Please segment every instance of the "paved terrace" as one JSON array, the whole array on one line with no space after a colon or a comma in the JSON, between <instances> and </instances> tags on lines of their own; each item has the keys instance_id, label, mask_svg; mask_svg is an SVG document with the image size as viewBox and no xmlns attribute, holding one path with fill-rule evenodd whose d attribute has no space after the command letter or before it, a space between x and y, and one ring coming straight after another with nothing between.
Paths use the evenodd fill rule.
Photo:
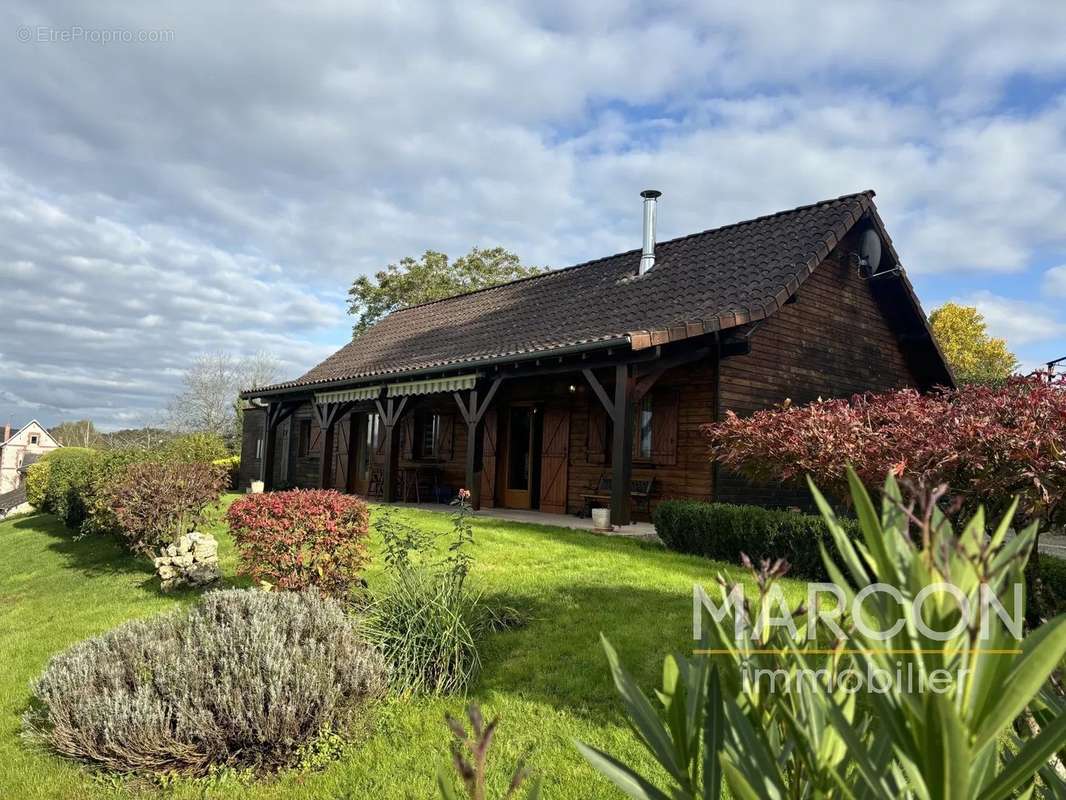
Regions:
<instances>
[{"instance_id":1,"label":"paved terrace","mask_svg":"<svg viewBox=\"0 0 1066 800\"><path fill-rule=\"evenodd\" d=\"M572 515L500 508L487 508L474 512L476 516L494 518L514 522L589 531L604 535L638 539L649 541L659 541L654 526L651 522L637 522L616 528L610 532L596 531L590 518L582 518ZM452 513L454 509L450 505L427 503L394 503L395 506L442 513Z\"/></svg>"}]
</instances>

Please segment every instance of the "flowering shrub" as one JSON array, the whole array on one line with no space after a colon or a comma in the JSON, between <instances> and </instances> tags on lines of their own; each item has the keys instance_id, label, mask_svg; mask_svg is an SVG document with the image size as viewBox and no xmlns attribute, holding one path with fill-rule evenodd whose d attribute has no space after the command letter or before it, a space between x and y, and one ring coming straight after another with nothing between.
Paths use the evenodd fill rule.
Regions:
<instances>
[{"instance_id":1,"label":"flowering shrub","mask_svg":"<svg viewBox=\"0 0 1066 800\"><path fill-rule=\"evenodd\" d=\"M141 553L154 552L192 530L201 520L205 509L217 500L227 486L228 474L225 468L202 463L145 462L128 465L118 477L108 484L105 495L119 531L133 551Z\"/></svg>"},{"instance_id":2,"label":"flowering shrub","mask_svg":"<svg viewBox=\"0 0 1066 800\"><path fill-rule=\"evenodd\" d=\"M364 500L330 490L297 490L246 495L233 503L226 515L239 551L240 571L258 582L265 582L282 589L299 590L312 585L335 597L348 596L369 559L367 547L369 514Z\"/></svg>"},{"instance_id":3,"label":"flowering shrub","mask_svg":"<svg viewBox=\"0 0 1066 800\"><path fill-rule=\"evenodd\" d=\"M807 474L838 497L847 494L846 467L850 463L864 482L876 485L887 473L929 486L947 483L971 511L982 502L990 512L1001 513L1014 495L1020 495L1023 517L1054 516L1066 506L1066 379L1037 376L1011 379L999 386L974 385L922 395L912 390L854 396L849 400L825 400L798 407L788 405L741 418L730 412L722 422L703 426L715 459L755 480L799 484Z\"/></svg>"}]
</instances>

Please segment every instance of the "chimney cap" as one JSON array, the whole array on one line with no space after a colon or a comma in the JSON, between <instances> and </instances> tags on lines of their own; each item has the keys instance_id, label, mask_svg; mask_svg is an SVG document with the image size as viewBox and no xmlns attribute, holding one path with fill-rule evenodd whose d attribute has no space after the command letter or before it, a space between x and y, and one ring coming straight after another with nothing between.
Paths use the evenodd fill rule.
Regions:
<instances>
[{"instance_id":1,"label":"chimney cap","mask_svg":"<svg viewBox=\"0 0 1066 800\"><path fill-rule=\"evenodd\" d=\"M651 189L647 189L640 192L641 197L648 199L655 199L661 196L662 192L658 190Z\"/></svg>"}]
</instances>

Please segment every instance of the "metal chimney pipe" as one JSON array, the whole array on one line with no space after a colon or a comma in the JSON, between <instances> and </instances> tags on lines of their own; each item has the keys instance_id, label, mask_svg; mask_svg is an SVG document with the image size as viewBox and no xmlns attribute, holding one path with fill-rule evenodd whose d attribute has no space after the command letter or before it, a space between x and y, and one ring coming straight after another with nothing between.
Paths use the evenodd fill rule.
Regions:
<instances>
[{"instance_id":1,"label":"metal chimney pipe","mask_svg":"<svg viewBox=\"0 0 1066 800\"><path fill-rule=\"evenodd\" d=\"M661 196L662 192L650 189L640 192L643 199L643 241L642 254L638 274L643 275L654 267L655 261L655 221L657 198Z\"/></svg>"}]
</instances>

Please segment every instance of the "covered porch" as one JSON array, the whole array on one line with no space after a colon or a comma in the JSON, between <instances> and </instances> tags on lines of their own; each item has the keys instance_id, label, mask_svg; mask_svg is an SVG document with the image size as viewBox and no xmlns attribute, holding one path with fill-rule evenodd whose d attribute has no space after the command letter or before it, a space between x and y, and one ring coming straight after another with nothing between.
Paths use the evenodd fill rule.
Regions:
<instances>
[{"instance_id":1,"label":"covered porch","mask_svg":"<svg viewBox=\"0 0 1066 800\"><path fill-rule=\"evenodd\" d=\"M268 490L285 486L335 488L385 502L445 503L461 488L469 488L474 509L521 515L539 515L538 523L592 529L586 513L593 507L609 507L612 526L629 526L635 521L649 523L654 500L665 496L710 498L712 468L695 428L713 418L717 354L711 347L686 345L656 346L640 351L604 348L526 361L486 365L479 369L302 392L282 392L261 397L262 424L257 476ZM686 404L696 410L691 422L680 423Z\"/></svg>"}]
</instances>

